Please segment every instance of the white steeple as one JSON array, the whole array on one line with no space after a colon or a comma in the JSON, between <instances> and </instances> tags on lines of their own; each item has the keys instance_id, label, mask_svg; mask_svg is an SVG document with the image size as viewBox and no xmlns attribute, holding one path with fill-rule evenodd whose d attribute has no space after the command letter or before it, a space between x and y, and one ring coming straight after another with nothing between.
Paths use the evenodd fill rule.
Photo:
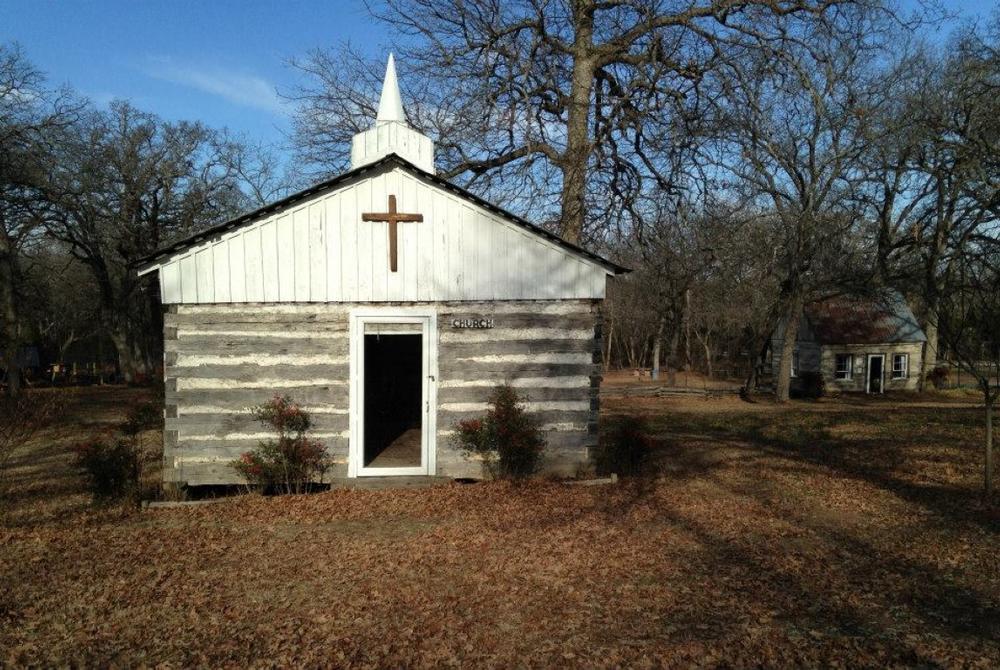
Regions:
<instances>
[{"instance_id":1,"label":"white steeple","mask_svg":"<svg viewBox=\"0 0 1000 670\"><path fill-rule=\"evenodd\" d=\"M408 125L402 103L395 66L394 57L390 54L388 60L375 125L368 130L355 135L352 142L351 163L353 169L374 162L391 153L395 153L427 172L434 173L433 141Z\"/></svg>"},{"instance_id":2,"label":"white steeple","mask_svg":"<svg viewBox=\"0 0 1000 670\"><path fill-rule=\"evenodd\" d=\"M406 119L402 104L401 95L399 89L393 53L390 53L382 88L376 122L395 121L406 123Z\"/></svg>"}]
</instances>

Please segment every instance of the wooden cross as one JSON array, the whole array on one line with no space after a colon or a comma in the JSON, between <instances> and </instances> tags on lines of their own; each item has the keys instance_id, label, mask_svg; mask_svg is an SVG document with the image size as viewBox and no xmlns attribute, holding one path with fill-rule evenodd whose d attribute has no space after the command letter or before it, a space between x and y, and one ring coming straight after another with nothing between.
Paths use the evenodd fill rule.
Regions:
<instances>
[{"instance_id":1,"label":"wooden cross","mask_svg":"<svg viewBox=\"0 0 1000 670\"><path fill-rule=\"evenodd\" d=\"M423 214L415 214L397 213L396 195L388 195L388 212L384 213L362 213L362 220L370 222L380 222L384 221L389 223L389 244L390 268L392 272L397 272L397 222L423 222Z\"/></svg>"}]
</instances>

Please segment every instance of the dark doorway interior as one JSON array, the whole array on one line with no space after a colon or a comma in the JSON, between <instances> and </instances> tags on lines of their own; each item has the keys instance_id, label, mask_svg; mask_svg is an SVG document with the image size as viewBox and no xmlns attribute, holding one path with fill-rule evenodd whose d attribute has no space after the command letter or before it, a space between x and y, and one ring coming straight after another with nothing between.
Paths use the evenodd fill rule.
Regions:
<instances>
[{"instance_id":1,"label":"dark doorway interior","mask_svg":"<svg viewBox=\"0 0 1000 670\"><path fill-rule=\"evenodd\" d=\"M884 358L874 356L869 359L869 393L876 394L882 393L883 373L883 368Z\"/></svg>"},{"instance_id":2,"label":"dark doorway interior","mask_svg":"<svg viewBox=\"0 0 1000 670\"><path fill-rule=\"evenodd\" d=\"M365 334L364 387L364 467L419 467L421 462L422 382L422 336L418 334Z\"/></svg>"}]
</instances>

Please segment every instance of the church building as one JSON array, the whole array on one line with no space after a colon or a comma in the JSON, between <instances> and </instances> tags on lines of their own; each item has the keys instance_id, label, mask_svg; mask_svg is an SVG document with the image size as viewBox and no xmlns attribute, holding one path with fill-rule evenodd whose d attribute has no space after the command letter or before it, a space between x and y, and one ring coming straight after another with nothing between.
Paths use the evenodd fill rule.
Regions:
<instances>
[{"instance_id":1,"label":"church building","mask_svg":"<svg viewBox=\"0 0 1000 670\"><path fill-rule=\"evenodd\" d=\"M456 422L485 414L490 391L497 383L510 382L541 422L547 442L542 470L568 476L588 467L597 438L601 308L608 278L628 270L562 239L435 175L433 141L408 125L390 55L375 125L352 139L351 171L164 248L142 262L140 274L157 273L165 312L165 391L164 482L187 485L232 484L242 481L229 463L270 436L249 414L248 408L286 394L313 415L313 437L323 442L335 463L331 477L416 476L481 477L481 463L468 459L453 442Z\"/></svg>"}]
</instances>

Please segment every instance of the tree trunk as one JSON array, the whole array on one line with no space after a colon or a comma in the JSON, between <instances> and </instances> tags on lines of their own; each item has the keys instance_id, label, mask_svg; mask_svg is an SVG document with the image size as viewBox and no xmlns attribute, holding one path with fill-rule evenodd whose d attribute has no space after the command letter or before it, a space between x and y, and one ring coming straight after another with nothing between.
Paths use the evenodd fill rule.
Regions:
<instances>
[{"instance_id":1,"label":"tree trunk","mask_svg":"<svg viewBox=\"0 0 1000 670\"><path fill-rule=\"evenodd\" d=\"M7 379L6 393L8 397L15 398L19 396L21 391L20 364L20 333L14 286L14 249L6 230L0 227L0 347L0 354L3 358Z\"/></svg>"},{"instance_id":2,"label":"tree trunk","mask_svg":"<svg viewBox=\"0 0 1000 670\"><path fill-rule=\"evenodd\" d=\"M609 372L612 356L615 319L609 319L608 326L608 335L606 345L606 351L604 359L604 371Z\"/></svg>"},{"instance_id":3,"label":"tree trunk","mask_svg":"<svg viewBox=\"0 0 1000 670\"><path fill-rule=\"evenodd\" d=\"M759 369L765 357L768 344L766 340L763 344L756 340L748 346L748 357L749 371L745 380L744 391L746 397L757 388L758 381ZM752 353L759 349L759 353Z\"/></svg>"},{"instance_id":4,"label":"tree trunk","mask_svg":"<svg viewBox=\"0 0 1000 670\"><path fill-rule=\"evenodd\" d=\"M653 380L658 380L660 375L660 366L662 347L663 332L665 327L665 317L660 317L654 341L653 350L652 371L651 376Z\"/></svg>"},{"instance_id":5,"label":"tree trunk","mask_svg":"<svg viewBox=\"0 0 1000 670\"><path fill-rule=\"evenodd\" d=\"M677 325L676 321L673 321L672 330L668 357L667 358L668 380L668 385L675 386L677 382L676 377L680 334L680 330ZM671 315L676 317L676 311Z\"/></svg>"},{"instance_id":6,"label":"tree trunk","mask_svg":"<svg viewBox=\"0 0 1000 670\"><path fill-rule=\"evenodd\" d=\"M789 300L785 315L785 328L780 355L779 368L776 381L776 400L783 403L789 400L790 392L792 364L803 306L803 298L796 293Z\"/></svg>"},{"instance_id":7,"label":"tree trunk","mask_svg":"<svg viewBox=\"0 0 1000 670\"><path fill-rule=\"evenodd\" d=\"M919 382L919 387L921 391L926 390L927 379L929 374L937 367L937 360L939 344L939 340L937 318L937 305L928 304L923 330L927 338L924 348L924 353L923 360Z\"/></svg>"},{"instance_id":8,"label":"tree trunk","mask_svg":"<svg viewBox=\"0 0 1000 670\"><path fill-rule=\"evenodd\" d=\"M135 359L133 355L133 350L126 332L122 328L113 326L109 328L108 332L111 340L115 347L118 358L119 367L122 378L125 383L129 384L133 383L136 379L137 368Z\"/></svg>"},{"instance_id":9,"label":"tree trunk","mask_svg":"<svg viewBox=\"0 0 1000 670\"><path fill-rule=\"evenodd\" d=\"M150 361L148 353L148 349L145 345L145 332L140 333L132 333L132 362L134 374L134 381L144 383L148 381L150 370Z\"/></svg>"},{"instance_id":10,"label":"tree trunk","mask_svg":"<svg viewBox=\"0 0 1000 670\"><path fill-rule=\"evenodd\" d=\"M692 366L691 341L691 289L686 289L684 295L684 303L682 321L684 333L685 349L685 360L683 368L684 371L690 371Z\"/></svg>"},{"instance_id":11,"label":"tree trunk","mask_svg":"<svg viewBox=\"0 0 1000 670\"><path fill-rule=\"evenodd\" d=\"M574 2L575 33L573 47L573 65L567 114L567 131L566 148L562 158L561 229L562 237L571 242L579 243L584 226L587 168L591 151L589 116L595 69L593 57L593 4L588 2Z\"/></svg>"},{"instance_id":12,"label":"tree trunk","mask_svg":"<svg viewBox=\"0 0 1000 670\"><path fill-rule=\"evenodd\" d=\"M668 358L668 367L676 367L678 355L679 347L680 331L675 321L672 326L672 330Z\"/></svg>"},{"instance_id":13,"label":"tree trunk","mask_svg":"<svg viewBox=\"0 0 1000 670\"><path fill-rule=\"evenodd\" d=\"M706 370L708 379L713 379L713 370L712 355L710 347L710 341L709 336L707 333L702 343L704 351L706 363Z\"/></svg>"},{"instance_id":14,"label":"tree trunk","mask_svg":"<svg viewBox=\"0 0 1000 670\"><path fill-rule=\"evenodd\" d=\"M992 495L993 487L993 407L996 401L995 394L987 392L986 396L985 411L986 430L985 437L985 460L984 489L987 496Z\"/></svg>"},{"instance_id":15,"label":"tree trunk","mask_svg":"<svg viewBox=\"0 0 1000 670\"><path fill-rule=\"evenodd\" d=\"M75 332L70 332L70 334L60 343L59 348L58 361L60 365L63 364L67 356L68 350L78 339Z\"/></svg>"},{"instance_id":16,"label":"tree trunk","mask_svg":"<svg viewBox=\"0 0 1000 670\"><path fill-rule=\"evenodd\" d=\"M748 394L753 391L756 386L757 380L757 367L754 360L750 357L749 362L749 370L745 380L743 390Z\"/></svg>"}]
</instances>

